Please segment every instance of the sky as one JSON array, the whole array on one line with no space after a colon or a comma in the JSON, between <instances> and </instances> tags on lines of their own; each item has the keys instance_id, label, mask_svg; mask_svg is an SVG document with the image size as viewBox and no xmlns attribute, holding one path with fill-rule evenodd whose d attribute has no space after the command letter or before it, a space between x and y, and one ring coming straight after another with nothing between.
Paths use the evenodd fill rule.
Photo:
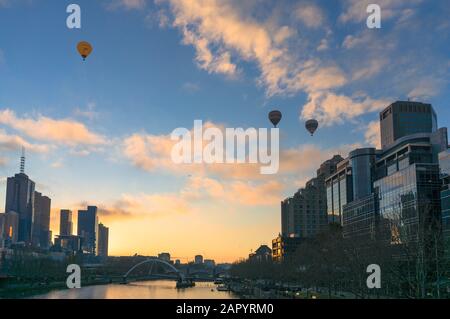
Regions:
<instances>
[{"instance_id":1,"label":"sky","mask_svg":"<svg viewBox=\"0 0 450 319\"><path fill-rule=\"evenodd\" d=\"M0 0L0 207L4 207L5 178L18 172L21 146L26 146L26 172L37 184L36 188L52 199L51 227L54 235L59 233L59 209L66 208L75 211L89 204L99 206L100 221L110 228L110 255L169 253L183 260L192 260L197 253L224 263L244 258L261 244L270 244L280 231L280 201L293 193L313 177L320 163L336 154L346 157L350 150L363 146L379 146L378 112L396 100L411 100L431 103L437 112L439 127L450 126L450 5L447 0L369 0L308 1L230 0ZM255 164L174 164L171 160L171 132L178 127L192 129L195 120L202 120L208 127L229 128L270 127L266 114L274 108L283 113L280 129L280 171L275 175L261 175ZM381 29L369 29L366 24L368 4L374 2L381 6ZM68 29L66 8L71 2L81 6L81 29ZM84 63L76 51L77 42L84 40L93 44L93 52ZM304 130L304 121L315 117L321 124L313 138Z\"/></svg>"}]
</instances>

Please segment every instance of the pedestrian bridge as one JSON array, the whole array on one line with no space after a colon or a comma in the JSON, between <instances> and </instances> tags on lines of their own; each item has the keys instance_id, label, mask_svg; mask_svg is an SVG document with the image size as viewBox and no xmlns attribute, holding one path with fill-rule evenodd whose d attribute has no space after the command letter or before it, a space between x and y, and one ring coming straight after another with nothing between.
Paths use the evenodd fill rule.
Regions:
<instances>
[{"instance_id":1,"label":"pedestrian bridge","mask_svg":"<svg viewBox=\"0 0 450 319\"><path fill-rule=\"evenodd\" d=\"M145 260L138 263L129 269L123 276L123 282L126 283L129 276L135 269L141 266L146 264L150 264L154 265L155 264L159 264L164 266L172 271L177 274L181 282L185 282L185 275L176 268L171 264L163 260L156 258L149 258ZM150 273L152 269L151 267L150 271Z\"/></svg>"}]
</instances>

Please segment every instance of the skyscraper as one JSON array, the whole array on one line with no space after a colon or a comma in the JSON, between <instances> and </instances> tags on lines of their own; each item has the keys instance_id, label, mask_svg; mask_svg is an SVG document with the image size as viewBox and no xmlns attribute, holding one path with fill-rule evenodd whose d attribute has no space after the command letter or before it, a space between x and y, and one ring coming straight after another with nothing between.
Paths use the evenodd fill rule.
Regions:
<instances>
[{"instance_id":1,"label":"skyscraper","mask_svg":"<svg viewBox=\"0 0 450 319\"><path fill-rule=\"evenodd\" d=\"M396 102L380 113L380 117L384 147L382 151L376 152L375 158L369 157L361 163L361 176L368 176L372 174L372 193L364 181L359 196L355 196L354 201L344 206L344 216L343 233L345 237L365 236L376 237L394 245L408 245L409 249L416 247L428 247L424 254L432 253L431 248L436 246L436 235L440 234L441 215L440 202L440 191L441 185L439 173L438 153L447 148L448 141L446 128L436 129L436 116L431 106L427 104L406 102Z\"/></svg>"},{"instance_id":2,"label":"skyscraper","mask_svg":"<svg viewBox=\"0 0 450 319\"><path fill-rule=\"evenodd\" d=\"M446 260L450 260L450 149L449 149L439 154L439 160L440 170L442 182L441 199L442 221L442 228L444 243Z\"/></svg>"},{"instance_id":3,"label":"skyscraper","mask_svg":"<svg viewBox=\"0 0 450 319\"><path fill-rule=\"evenodd\" d=\"M435 112L430 104L426 104L417 102L403 101L397 101L389 106L380 113L381 139L381 144L383 149L391 145L400 138L417 133L434 133L437 129L437 118Z\"/></svg>"},{"instance_id":4,"label":"skyscraper","mask_svg":"<svg viewBox=\"0 0 450 319\"><path fill-rule=\"evenodd\" d=\"M60 236L68 236L72 235L73 229L72 214L72 210L62 209L60 212Z\"/></svg>"},{"instance_id":5,"label":"skyscraper","mask_svg":"<svg viewBox=\"0 0 450 319\"><path fill-rule=\"evenodd\" d=\"M31 180L28 177L24 172L25 160L24 154L22 154L21 160L20 173L7 179L7 184L5 208L6 213L12 211L17 213L19 217L19 228L17 240L28 244L32 244L32 237L34 217L35 212L34 209L35 183Z\"/></svg>"},{"instance_id":6,"label":"skyscraper","mask_svg":"<svg viewBox=\"0 0 450 319\"><path fill-rule=\"evenodd\" d=\"M98 227L98 256L105 257L109 256L108 255L109 235L109 228L104 226L101 222Z\"/></svg>"},{"instance_id":7,"label":"skyscraper","mask_svg":"<svg viewBox=\"0 0 450 319\"><path fill-rule=\"evenodd\" d=\"M83 237L83 251L96 255L97 250L98 234L98 224L97 207L93 206L88 206L86 210L78 210L78 225L77 230L78 236Z\"/></svg>"},{"instance_id":8,"label":"skyscraper","mask_svg":"<svg viewBox=\"0 0 450 319\"><path fill-rule=\"evenodd\" d=\"M4 247L3 246L4 234L4 227L5 215L4 213L0 213L0 248Z\"/></svg>"},{"instance_id":9,"label":"skyscraper","mask_svg":"<svg viewBox=\"0 0 450 319\"><path fill-rule=\"evenodd\" d=\"M48 248L51 242L50 223L51 200L48 196L44 196L39 192L35 192L35 215L33 225L33 244L42 248Z\"/></svg>"},{"instance_id":10,"label":"skyscraper","mask_svg":"<svg viewBox=\"0 0 450 319\"><path fill-rule=\"evenodd\" d=\"M19 214L13 211L11 211L4 214L4 228L3 237L6 243L8 244L12 244L17 243L19 236Z\"/></svg>"},{"instance_id":11,"label":"skyscraper","mask_svg":"<svg viewBox=\"0 0 450 319\"><path fill-rule=\"evenodd\" d=\"M334 223L341 224L342 220L343 206L353 200L352 168L348 158L340 162L337 166L337 171L326 179L327 214L328 223Z\"/></svg>"}]
</instances>

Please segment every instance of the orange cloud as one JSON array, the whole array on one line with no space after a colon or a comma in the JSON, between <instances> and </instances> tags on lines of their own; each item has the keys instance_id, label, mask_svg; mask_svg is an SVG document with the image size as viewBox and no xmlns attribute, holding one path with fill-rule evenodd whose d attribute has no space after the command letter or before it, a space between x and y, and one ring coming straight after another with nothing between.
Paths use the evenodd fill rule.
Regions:
<instances>
[{"instance_id":1,"label":"orange cloud","mask_svg":"<svg viewBox=\"0 0 450 319\"><path fill-rule=\"evenodd\" d=\"M5 131L0 129L0 150L5 151L20 150L23 145L28 151L39 153L47 153L51 148L51 146L43 144L33 144L27 141L21 137L16 135L8 135Z\"/></svg>"},{"instance_id":2,"label":"orange cloud","mask_svg":"<svg viewBox=\"0 0 450 319\"><path fill-rule=\"evenodd\" d=\"M14 129L23 133L34 139L54 142L61 144L70 146L83 145L97 145L106 144L107 142L106 138L98 134L91 132L84 124L70 119L56 120L40 115L37 119L22 117L24 118L17 117L13 110L6 109L0 112L0 123L9 126Z\"/></svg>"}]
</instances>

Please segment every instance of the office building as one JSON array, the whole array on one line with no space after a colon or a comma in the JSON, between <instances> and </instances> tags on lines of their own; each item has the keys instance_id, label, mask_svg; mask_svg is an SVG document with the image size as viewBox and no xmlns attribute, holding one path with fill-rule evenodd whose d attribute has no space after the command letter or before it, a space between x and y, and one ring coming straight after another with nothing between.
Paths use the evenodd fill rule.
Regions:
<instances>
[{"instance_id":1,"label":"office building","mask_svg":"<svg viewBox=\"0 0 450 319\"><path fill-rule=\"evenodd\" d=\"M19 239L19 225L20 219L19 214L13 211L10 211L4 214L4 218L3 237L7 245L17 243Z\"/></svg>"},{"instance_id":2,"label":"office building","mask_svg":"<svg viewBox=\"0 0 450 319\"><path fill-rule=\"evenodd\" d=\"M303 238L293 237L287 237L280 235L278 237L272 240L272 259L276 262L280 262L288 260L294 257L296 253L298 248L303 241Z\"/></svg>"},{"instance_id":3,"label":"office building","mask_svg":"<svg viewBox=\"0 0 450 319\"><path fill-rule=\"evenodd\" d=\"M109 234L109 228L104 226L101 222L98 227L98 256L103 257L108 257Z\"/></svg>"},{"instance_id":4,"label":"office building","mask_svg":"<svg viewBox=\"0 0 450 319\"><path fill-rule=\"evenodd\" d=\"M162 253L158 254L158 259L168 262L172 261L171 260L171 256L170 253Z\"/></svg>"},{"instance_id":5,"label":"office building","mask_svg":"<svg viewBox=\"0 0 450 319\"><path fill-rule=\"evenodd\" d=\"M439 163L442 182L441 199L442 223L442 231L444 242L445 255L448 261L450 259L450 151L449 149L439 154Z\"/></svg>"},{"instance_id":6,"label":"office building","mask_svg":"<svg viewBox=\"0 0 450 319\"><path fill-rule=\"evenodd\" d=\"M204 266L208 268L214 268L216 264L215 265L215 261L211 259L205 259L204 262Z\"/></svg>"},{"instance_id":7,"label":"office building","mask_svg":"<svg viewBox=\"0 0 450 319\"><path fill-rule=\"evenodd\" d=\"M337 164L337 171L325 180L326 187L327 209L327 217L328 223L341 224L342 220L343 206L353 200L352 170L349 159L346 159Z\"/></svg>"},{"instance_id":8,"label":"office building","mask_svg":"<svg viewBox=\"0 0 450 319\"><path fill-rule=\"evenodd\" d=\"M60 235L55 237L55 248L57 248L63 251L64 252L74 254L80 252L82 252L82 243L83 239L79 236L73 235Z\"/></svg>"},{"instance_id":9,"label":"office building","mask_svg":"<svg viewBox=\"0 0 450 319\"><path fill-rule=\"evenodd\" d=\"M0 248L3 248L4 246L4 227L5 215L4 213L0 213Z\"/></svg>"},{"instance_id":10,"label":"office building","mask_svg":"<svg viewBox=\"0 0 450 319\"><path fill-rule=\"evenodd\" d=\"M7 183L5 207L5 212L7 213L12 211L17 213L19 218L19 228L17 236L17 241L23 242L27 244L32 244L32 232L34 217L34 201L35 183L31 180L28 177L25 173L25 158L24 149L22 149L22 155L20 161L20 173L7 179Z\"/></svg>"},{"instance_id":11,"label":"office building","mask_svg":"<svg viewBox=\"0 0 450 319\"><path fill-rule=\"evenodd\" d=\"M17 240L31 245L32 235L32 230L34 218L34 203L35 183L29 179L27 175L23 173L19 173L14 176L7 179L7 186L6 195L5 212L15 211L19 216L19 230Z\"/></svg>"},{"instance_id":12,"label":"office building","mask_svg":"<svg viewBox=\"0 0 450 319\"><path fill-rule=\"evenodd\" d=\"M282 237L289 237L308 238L313 237L324 231L328 228L327 209L327 199L325 182L332 174L336 173L338 163L344 159L341 156L337 155L323 163L317 171L317 176L306 183L305 187L297 191L293 196L288 198L281 202L281 213Z\"/></svg>"},{"instance_id":13,"label":"office building","mask_svg":"<svg viewBox=\"0 0 450 319\"><path fill-rule=\"evenodd\" d=\"M194 258L194 263L197 264L203 264L203 256L201 255L196 255Z\"/></svg>"},{"instance_id":14,"label":"office building","mask_svg":"<svg viewBox=\"0 0 450 319\"><path fill-rule=\"evenodd\" d=\"M60 235L63 236L68 236L72 235L73 231L72 210L63 209L61 210L60 211Z\"/></svg>"},{"instance_id":15,"label":"office building","mask_svg":"<svg viewBox=\"0 0 450 319\"><path fill-rule=\"evenodd\" d=\"M361 160L361 173L355 173L355 167L351 167L353 177L358 175L363 176L360 187L355 187L355 179L353 179L353 190L354 200L344 206L343 233L345 237L366 236L383 240L393 245L399 245L408 244L409 249L416 247L433 247L436 236L440 231L441 218L440 197L441 182L439 172L438 153L447 149L448 142L446 128L436 129L436 116L431 106L419 103L405 104L399 102L391 105L380 113L382 133L384 147L382 151L369 152ZM417 122L421 122L413 130L407 128ZM369 179L374 181L369 188Z\"/></svg>"},{"instance_id":16,"label":"office building","mask_svg":"<svg viewBox=\"0 0 450 319\"><path fill-rule=\"evenodd\" d=\"M97 207L93 206L88 206L86 210L78 210L78 222L77 233L82 239L82 247L84 252L96 255L97 251L98 233L98 224Z\"/></svg>"},{"instance_id":17,"label":"office building","mask_svg":"<svg viewBox=\"0 0 450 319\"><path fill-rule=\"evenodd\" d=\"M391 145L400 138L419 133L434 133L437 129L437 117L431 105L417 102L403 101L397 101L389 106L380 113L381 139L381 144L383 149Z\"/></svg>"},{"instance_id":18,"label":"office building","mask_svg":"<svg viewBox=\"0 0 450 319\"><path fill-rule=\"evenodd\" d=\"M43 195L39 192L35 192L34 201L34 209L35 211L33 225L33 242L34 246L39 247L46 249L50 247L51 240L50 223L51 201L49 197Z\"/></svg>"}]
</instances>

